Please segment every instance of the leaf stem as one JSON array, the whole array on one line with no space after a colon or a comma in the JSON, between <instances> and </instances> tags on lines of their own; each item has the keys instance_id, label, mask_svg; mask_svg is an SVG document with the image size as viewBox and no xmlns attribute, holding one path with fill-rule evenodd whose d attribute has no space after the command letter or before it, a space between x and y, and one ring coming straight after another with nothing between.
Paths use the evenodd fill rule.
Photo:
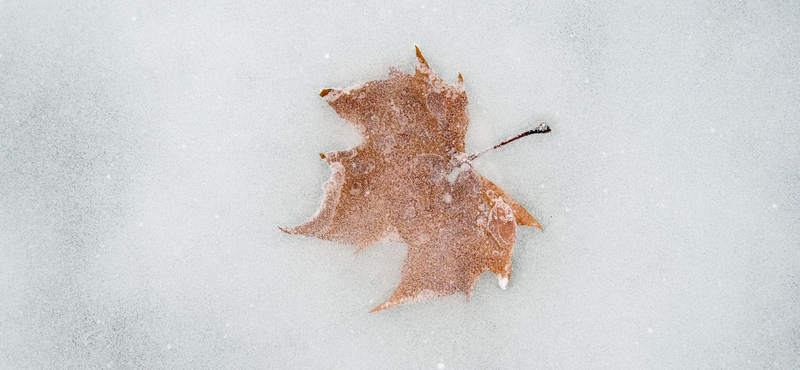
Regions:
<instances>
[{"instance_id":1,"label":"leaf stem","mask_svg":"<svg viewBox=\"0 0 800 370\"><path fill-rule=\"evenodd\" d=\"M535 134L547 133L551 131L550 127L546 123L542 122L536 128L523 132L492 147L488 148L476 153L469 155L466 159L467 163L490 151L496 149L519 139L530 135Z\"/></svg>"}]
</instances>

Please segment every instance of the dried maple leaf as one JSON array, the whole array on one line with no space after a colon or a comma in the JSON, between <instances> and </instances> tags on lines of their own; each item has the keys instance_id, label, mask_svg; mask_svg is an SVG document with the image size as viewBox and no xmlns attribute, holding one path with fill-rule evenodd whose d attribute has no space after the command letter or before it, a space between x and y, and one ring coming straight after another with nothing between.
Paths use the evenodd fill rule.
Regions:
<instances>
[{"instance_id":1,"label":"dried maple leaf","mask_svg":"<svg viewBox=\"0 0 800 370\"><path fill-rule=\"evenodd\" d=\"M433 72L417 47L416 72L411 75L392 69L389 78L348 89L324 89L320 94L341 117L360 131L364 143L349 150L319 154L333 170L331 178L323 185L324 198L320 209L306 223L290 228L282 228L286 233L311 236L357 246L359 251L381 240L403 241L409 246L399 285L388 300L374 308L372 312L407 303L463 292L468 296L482 272L490 271L498 276L500 286L505 289L511 273L511 259L518 225L541 227L535 219L503 190L477 173L469 162L482 153L466 156L464 139L468 124L467 99L461 74L453 85L449 85ZM496 147L530 134L548 132L549 128L544 123L538 127L500 144ZM460 170L456 178L447 175Z\"/></svg>"}]
</instances>

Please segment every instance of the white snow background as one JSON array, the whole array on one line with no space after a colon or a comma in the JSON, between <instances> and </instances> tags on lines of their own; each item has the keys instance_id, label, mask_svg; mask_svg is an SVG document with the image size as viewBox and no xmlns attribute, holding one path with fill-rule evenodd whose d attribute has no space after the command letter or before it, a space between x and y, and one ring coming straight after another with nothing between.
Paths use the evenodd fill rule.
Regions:
<instances>
[{"instance_id":1,"label":"white snow background","mask_svg":"<svg viewBox=\"0 0 800 370\"><path fill-rule=\"evenodd\" d=\"M0 369L436 369L800 369L800 4L793 1L538 1L525 3L436 1L391 2L140 1L136 2L0 0ZM398 282L405 253L403 244L382 243L356 256L353 247L279 232L278 227L299 224L317 210L329 169L316 153L356 146L360 138L317 94L321 88L348 86L386 77L391 66L411 73L417 43L436 72L451 82L462 72L471 104L467 151L475 152L546 120L554 132L526 138L477 159L478 171L508 191L541 221L545 229L520 228L509 289L501 291L494 276L483 276L468 303L461 294L368 315L370 309L388 297Z\"/></svg>"}]
</instances>

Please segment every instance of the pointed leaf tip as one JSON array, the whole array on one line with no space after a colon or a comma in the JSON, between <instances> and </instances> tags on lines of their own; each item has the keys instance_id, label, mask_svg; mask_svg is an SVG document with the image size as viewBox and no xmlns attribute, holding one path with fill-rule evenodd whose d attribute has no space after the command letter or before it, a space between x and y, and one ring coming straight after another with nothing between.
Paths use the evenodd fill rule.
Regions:
<instances>
[{"instance_id":1,"label":"pointed leaf tip","mask_svg":"<svg viewBox=\"0 0 800 370\"><path fill-rule=\"evenodd\" d=\"M320 93L319 94L320 97L324 97L330 93L333 89L328 88L326 89L322 89Z\"/></svg>"},{"instance_id":2,"label":"pointed leaf tip","mask_svg":"<svg viewBox=\"0 0 800 370\"><path fill-rule=\"evenodd\" d=\"M418 46L416 44L415 46L415 50L417 58L421 61L420 62L426 65L428 64L424 57L423 56Z\"/></svg>"},{"instance_id":3,"label":"pointed leaf tip","mask_svg":"<svg viewBox=\"0 0 800 370\"><path fill-rule=\"evenodd\" d=\"M459 82L463 82L463 77L461 73L459 71L458 76L458 78Z\"/></svg>"},{"instance_id":4,"label":"pointed leaf tip","mask_svg":"<svg viewBox=\"0 0 800 370\"><path fill-rule=\"evenodd\" d=\"M385 302L384 302L370 310L369 313L373 313L387 309L395 306L395 304L391 304L388 300Z\"/></svg>"}]
</instances>

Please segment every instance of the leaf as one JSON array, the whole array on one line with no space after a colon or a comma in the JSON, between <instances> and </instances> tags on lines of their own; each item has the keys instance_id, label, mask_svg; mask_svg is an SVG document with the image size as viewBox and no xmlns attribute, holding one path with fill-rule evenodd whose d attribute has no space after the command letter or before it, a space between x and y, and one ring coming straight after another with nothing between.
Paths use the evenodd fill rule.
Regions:
<instances>
[{"instance_id":1,"label":"leaf","mask_svg":"<svg viewBox=\"0 0 800 370\"><path fill-rule=\"evenodd\" d=\"M518 225L541 227L537 221L507 193L475 171L469 162L483 152L466 157L464 139L468 124L467 99L461 74L453 85L449 85L433 72L417 47L416 74L411 75L392 69L388 79L370 82L351 89L323 89L320 94L341 117L360 131L364 143L352 149L319 154L333 170L331 178L323 185L324 197L320 209L307 222L291 228L281 228L287 233L311 236L357 246L359 251L383 240L402 241L409 246L399 285L389 299L375 308L371 312L463 291L468 297L479 276L486 270L496 274L501 288L505 289L511 273L511 260ZM519 136L550 131L545 124Z\"/></svg>"}]
</instances>

